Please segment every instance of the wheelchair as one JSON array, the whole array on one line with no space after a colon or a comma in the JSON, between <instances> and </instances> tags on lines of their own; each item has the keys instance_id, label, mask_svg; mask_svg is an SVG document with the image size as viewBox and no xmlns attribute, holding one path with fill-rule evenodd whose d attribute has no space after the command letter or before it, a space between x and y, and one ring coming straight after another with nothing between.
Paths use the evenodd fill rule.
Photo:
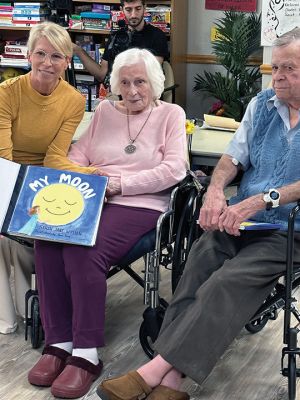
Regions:
<instances>
[{"instance_id":1,"label":"wheelchair","mask_svg":"<svg viewBox=\"0 0 300 400\"><path fill-rule=\"evenodd\" d=\"M294 265L293 257L294 251L294 227L295 219L300 210L300 199L297 204L292 210L289 216L287 238L286 269L283 275L283 283L278 282L272 292L245 326L246 330L253 334L260 332L266 325L269 320L275 320L280 309L284 310L283 344L281 359L281 374L288 378L288 400L296 400L296 381L300 374L299 360L300 350L297 337L300 330L300 313L295 305L296 299L293 294L300 284L300 265ZM202 232L196 223L204 194L210 181L210 177L201 178L201 187L190 194L184 203L176 229L172 258L172 291L174 291L183 272L189 251L193 242ZM146 301L150 301L150 306L144 311L144 320L140 329L140 341L145 352L152 359L153 353L152 344L157 338L166 308L164 303L160 301L156 279L145 288L147 294ZM292 322L292 315L296 321Z\"/></svg>"},{"instance_id":2,"label":"wheelchair","mask_svg":"<svg viewBox=\"0 0 300 400\"><path fill-rule=\"evenodd\" d=\"M123 270L144 289L144 303L148 306L143 315L143 321L140 328L139 335L142 348L149 357L153 356L152 342L157 338L167 304L165 300L159 296L160 266L168 267L173 261L172 275L171 280L173 290L177 283L183 270L187 256L192 243L196 237L196 229L190 229L195 223L198 216L202 196L205 190L200 180L189 170L185 179L172 190L168 210L160 215L156 228L144 235L118 265L112 267L108 274L108 279ZM29 336L33 348L40 347L43 337L43 333L40 316L38 292L36 286L35 274L32 273L32 286L25 296L25 341ZM145 264L144 278L132 269L131 264L140 258L144 256Z\"/></svg>"},{"instance_id":3,"label":"wheelchair","mask_svg":"<svg viewBox=\"0 0 300 400\"><path fill-rule=\"evenodd\" d=\"M140 327L139 336L140 342L144 351L149 358L153 358L154 353L153 344L158 336L165 312L168 305L166 301L159 296L159 274L160 266L171 269L171 288L173 293L184 269L189 251L193 242L200 234L199 229L196 223L199 215L199 211L205 191L206 177L196 177L194 173L189 170L189 174L182 183L173 190L170 205L170 224L167 240L162 248L157 247L152 260L146 264L144 283L144 302L147 307L143 314L143 321ZM161 240L163 231L157 233L157 241Z\"/></svg>"},{"instance_id":4,"label":"wheelchair","mask_svg":"<svg viewBox=\"0 0 300 400\"><path fill-rule=\"evenodd\" d=\"M281 372L283 376L287 377L288 381L288 400L296 400L296 381L300 374L300 366L297 367L297 359L299 364L300 349L298 346L298 334L300 330L300 313L295 305L296 299L293 295L294 290L300 285L300 265L294 265L294 227L295 219L300 210L300 200L290 213L288 223L286 269L283 278L283 283L278 282L272 292L260 307L255 314L245 326L247 331L254 334L262 330L266 325L269 320L274 320L277 318L279 309L283 309L284 313L283 339L284 347L282 348L281 363ZM292 316L295 318L296 322L293 323Z\"/></svg>"}]
</instances>

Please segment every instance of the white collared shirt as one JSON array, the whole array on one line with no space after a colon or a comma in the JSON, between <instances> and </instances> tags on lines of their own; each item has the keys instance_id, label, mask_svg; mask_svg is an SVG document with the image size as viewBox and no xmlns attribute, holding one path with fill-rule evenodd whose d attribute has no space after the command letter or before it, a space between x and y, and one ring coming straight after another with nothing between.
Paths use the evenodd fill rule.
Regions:
<instances>
[{"instance_id":1,"label":"white collared shirt","mask_svg":"<svg viewBox=\"0 0 300 400\"><path fill-rule=\"evenodd\" d=\"M226 149L224 153L238 160L241 165L245 171L249 166L250 161L249 152L251 142L254 134L253 123L257 105L257 97L254 97L249 104L240 125ZM267 107L270 111L274 107L276 107L277 111L284 123L284 134L286 134L288 142L291 142L293 138L300 128L300 122L293 128L290 127L289 110L288 106L275 95L267 101Z\"/></svg>"}]
</instances>

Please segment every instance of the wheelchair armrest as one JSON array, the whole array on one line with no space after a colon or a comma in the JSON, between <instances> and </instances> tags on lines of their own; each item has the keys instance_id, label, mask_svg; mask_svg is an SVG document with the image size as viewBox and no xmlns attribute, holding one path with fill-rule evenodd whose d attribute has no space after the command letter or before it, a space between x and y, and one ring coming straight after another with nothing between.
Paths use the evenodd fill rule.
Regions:
<instances>
[{"instance_id":1,"label":"wheelchair armrest","mask_svg":"<svg viewBox=\"0 0 300 400\"><path fill-rule=\"evenodd\" d=\"M151 251L154 250L155 244L156 229L153 229L141 237L138 241L133 247L126 255L118 264L123 267L128 265L132 263Z\"/></svg>"},{"instance_id":2,"label":"wheelchair armrest","mask_svg":"<svg viewBox=\"0 0 300 400\"><path fill-rule=\"evenodd\" d=\"M168 210L159 216L156 227L141 237L138 241L133 247L126 255L121 261L118 265L122 267L130 264L137 260L146 254L156 249L159 251L160 247L160 243L168 241L169 225L170 216L173 214L173 210Z\"/></svg>"}]
</instances>

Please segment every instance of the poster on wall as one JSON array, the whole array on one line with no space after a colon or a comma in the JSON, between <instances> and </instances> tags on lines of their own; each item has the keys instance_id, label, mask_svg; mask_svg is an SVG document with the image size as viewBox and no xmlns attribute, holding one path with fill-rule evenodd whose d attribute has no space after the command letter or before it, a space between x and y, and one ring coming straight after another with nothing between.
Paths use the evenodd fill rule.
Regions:
<instances>
[{"instance_id":1,"label":"poster on wall","mask_svg":"<svg viewBox=\"0 0 300 400\"><path fill-rule=\"evenodd\" d=\"M205 0L205 8L209 10L219 10L223 11L232 10L244 12L255 12L256 10L256 0Z\"/></svg>"},{"instance_id":2,"label":"poster on wall","mask_svg":"<svg viewBox=\"0 0 300 400\"><path fill-rule=\"evenodd\" d=\"M300 27L300 0L262 0L262 18L261 41L261 46L271 46L274 40L286 32L296 27Z\"/></svg>"}]
</instances>

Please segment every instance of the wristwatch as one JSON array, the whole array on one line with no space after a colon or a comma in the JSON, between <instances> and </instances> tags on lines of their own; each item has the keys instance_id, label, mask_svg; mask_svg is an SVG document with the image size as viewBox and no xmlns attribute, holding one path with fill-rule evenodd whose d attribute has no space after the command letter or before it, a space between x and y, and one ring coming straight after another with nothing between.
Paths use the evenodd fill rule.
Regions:
<instances>
[{"instance_id":1,"label":"wristwatch","mask_svg":"<svg viewBox=\"0 0 300 400\"><path fill-rule=\"evenodd\" d=\"M264 192L263 199L266 204L266 210L270 210L271 208L275 208L279 206L280 194L276 189L272 188L267 192Z\"/></svg>"}]
</instances>

